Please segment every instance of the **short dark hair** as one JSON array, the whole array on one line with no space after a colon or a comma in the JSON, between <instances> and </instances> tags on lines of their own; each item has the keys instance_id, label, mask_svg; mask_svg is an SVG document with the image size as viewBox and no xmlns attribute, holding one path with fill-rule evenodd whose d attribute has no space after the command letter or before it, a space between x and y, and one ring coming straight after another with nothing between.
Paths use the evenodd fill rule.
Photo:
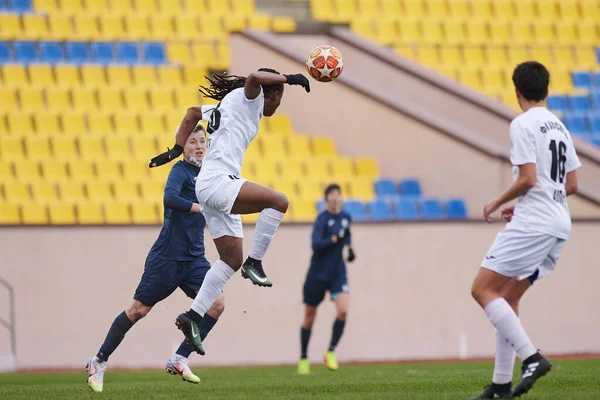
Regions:
<instances>
[{"instance_id":1,"label":"short dark hair","mask_svg":"<svg viewBox=\"0 0 600 400\"><path fill-rule=\"evenodd\" d=\"M198 123L198 125L193 129L192 133L196 133L200 131L203 131L206 136L206 130L204 126L200 123Z\"/></svg>"},{"instance_id":2,"label":"short dark hair","mask_svg":"<svg viewBox=\"0 0 600 400\"><path fill-rule=\"evenodd\" d=\"M336 183L332 183L327 186L324 192L324 197L327 198L327 197L332 191L336 190L340 192L341 194L341 189L340 185Z\"/></svg>"},{"instance_id":3,"label":"short dark hair","mask_svg":"<svg viewBox=\"0 0 600 400\"><path fill-rule=\"evenodd\" d=\"M543 101L548 95L548 88L550 81L550 74L544 65L535 61L528 61L520 64L515 68L512 76L512 80L515 87L526 100L533 101Z\"/></svg>"}]
</instances>

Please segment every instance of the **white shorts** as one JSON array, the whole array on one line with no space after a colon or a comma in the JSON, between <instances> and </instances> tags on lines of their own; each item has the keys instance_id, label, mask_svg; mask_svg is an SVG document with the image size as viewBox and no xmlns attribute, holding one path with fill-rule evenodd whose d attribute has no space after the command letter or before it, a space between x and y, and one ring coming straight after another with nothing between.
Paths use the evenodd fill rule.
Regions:
<instances>
[{"instance_id":1,"label":"white shorts","mask_svg":"<svg viewBox=\"0 0 600 400\"><path fill-rule=\"evenodd\" d=\"M566 240L558 238L554 236L539 232L510 229L504 229L497 236L482 262L482 266L505 276L522 280L529 277L532 282L549 274L554 271L556 264L565 244Z\"/></svg>"},{"instance_id":2,"label":"white shorts","mask_svg":"<svg viewBox=\"0 0 600 400\"><path fill-rule=\"evenodd\" d=\"M218 170L202 169L197 178L195 188L201 211L205 218L211 236L214 240L224 236L229 236L243 238L243 234L242 223L240 215L230 213L232 209L235 201L243 184L247 180Z\"/></svg>"}]
</instances>

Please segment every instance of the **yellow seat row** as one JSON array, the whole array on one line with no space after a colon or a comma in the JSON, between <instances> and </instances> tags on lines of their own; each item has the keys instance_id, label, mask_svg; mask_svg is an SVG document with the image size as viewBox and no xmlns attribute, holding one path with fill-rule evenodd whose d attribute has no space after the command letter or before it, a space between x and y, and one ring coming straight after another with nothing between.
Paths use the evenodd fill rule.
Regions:
<instances>
[{"instance_id":1,"label":"yellow seat row","mask_svg":"<svg viewBox=\"0 0 600 400\"><path fill-rule=\"evenodd\" d=\"M483 44L490 45L497 44L508 45L536 43L537 45L568 44L593 45L599 43L600 33L600 25L599 20L580 21L541 21L519 20L510 21L488 20L455 20L449 19L441 21L428 19L422 20L416 19L411 14L408 19L400 18L392 18L366 19L362 16L352 21L351 26L354 31L366 37L385 45L405 43L476 44Z\"/></svg>"},{"instance_id":2,"label":"yellow seat row","mask_svg":"<svg viewBox=\"0 0 600 400\"><path fill-rule=\"evenodd\" d=\"M266 159L260 161L248 160L244 163L242 170L242 176L250 180L261 182L273 182L276 189L283 182L292 182L306 179L318 182L334 179L342 181L346 181L354 179L366 179L371 181L379 175L378 167L374 159L366 158L350 159L352 158L331 156L324 158L311 158L310 161L296 160L275 161Z\"/></svg>"},{"instance_id":3,"label":"yellow seat row","mask_svg":"<svg viewBox=\"0 0 600 400\"><path fill-rule=\"evenodd\" d=\"M480 18L501 20L526 19L568 20L573 22L582 19L593 21L600 19L600 5L597 0L430 0L310 0L313 18L317 20L338 23L347 23L356 16L371 17L375 18L393 15L409 15L415 18L445 19L449 18Z\"/></svg>"},{"instance_id":4,"label":"yellow seat row","mask_svg":"<svg viewBox=\"0 0 600 400\"><path fill-rule=\"evenodd\" d=\"M1 71L1 77L2 87L20 87L28 85L42 87L52 86L81 87L81 86L94 88L110 86L119 87L139 87L150 88L159 86L176 87L204 84L207 73L207 65L193 63L182 67L176 66L135 66L131 67L116 64L105 66L93 64L85 64L79 67L71 64L59 64L53 67L46 64L31 64L27 66L20 64L9 64L2 64ZM213 58L210 62L212 66L222 63ZM223 62L230 60L224 57ZM229 51L228 47L222 51Z\"/></svg>"}]
</instances>

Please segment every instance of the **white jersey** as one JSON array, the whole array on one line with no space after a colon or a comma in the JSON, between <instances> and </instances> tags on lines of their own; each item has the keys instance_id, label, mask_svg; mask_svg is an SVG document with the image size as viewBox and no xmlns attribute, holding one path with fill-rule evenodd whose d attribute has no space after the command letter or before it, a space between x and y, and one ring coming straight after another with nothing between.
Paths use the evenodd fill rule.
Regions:
<instances>
[{"instance_id":1,"label":"white jersey","mask_svg":"<svg viewBox=\"0 0 600 400\"><path fill-rule=\"evenodd\" d=\"M238 88L229 93L218 105L202 106L202 119L208 122L207 131L210 137L207 143L209 150L203 160L203 169L213 169L222 171L239 177L243 161L243 156L249 145L258 132L259 122L263 114L264 96L262 89L259 95L254 99L247 99L244 92L244 88Z\"/></svg>"},{"instance_id":2,"label":"white jersey","mask_svg":"<svg viewBox=\"0 0 600 400\"><path fill-rule=\"evenodd\" d=\"M516 206L512 220L507 227L540 232L567 240L571 229L571 220L566 198L565 184L566 180L566 174L579 168L581 164L574 148L572 139L570 134L561 121L557 117L544 107L534 107L514 119L510 126L510 135L511 149L510 156L513 167L513 181L519 177L519 166L530 163L536 164L537 176L536 184L524 195L520 197Z\"/></svg>"}]
</instances>

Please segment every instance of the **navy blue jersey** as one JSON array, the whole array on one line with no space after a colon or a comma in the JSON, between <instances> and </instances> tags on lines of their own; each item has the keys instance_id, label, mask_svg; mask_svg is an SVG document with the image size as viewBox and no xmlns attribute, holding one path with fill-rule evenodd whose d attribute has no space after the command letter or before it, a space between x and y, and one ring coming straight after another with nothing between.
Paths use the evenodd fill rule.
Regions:
<instances>
[{"instance_id":1,"label":"navy blue jersey","mask_svg":"<svg viewBox=\"0 0 600 400\"><path fill-rule=\"evenodd\" d=\"M307 275L307 279L315 279L325 281L329 281L334 279L340 275L346 273L346 268L343 255L343 249L345 245L350 245L350 231L349 229L351 221L350 215L342 211L339 215L332 214L327 211L323 211L317 218L313 226L312 239L312 245L313 253L309 270ZM339 234L342 229L347 229L347 234L343 240L333 244L332 236Z\"/></svg>"},{"instance_id":2,"label":"navy blue jersey","mask_svg":"<svg viewBox=\"0 0 600 400\"><path fill-rule=\"evenodd\" d=\"M184 161L179 161L173 165L168 177L164 193L164 223L158 238L149 252L149 256L166 260L183 261L192 261L205 254L204 241L204 231L206 223L202 213L190 213L193 202L197 202L195 191L195 182L200 169Z\"/></svg>"}]
</instances>

